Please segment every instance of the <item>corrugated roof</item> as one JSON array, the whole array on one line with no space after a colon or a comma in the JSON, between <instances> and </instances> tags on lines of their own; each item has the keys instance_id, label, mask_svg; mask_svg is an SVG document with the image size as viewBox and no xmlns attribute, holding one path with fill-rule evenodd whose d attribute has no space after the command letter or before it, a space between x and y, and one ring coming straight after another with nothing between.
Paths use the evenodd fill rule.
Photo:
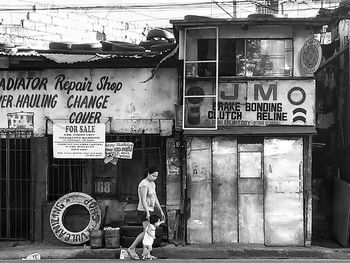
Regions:
<instances>
[{"instance_id":1,"label":"corrugated roof","mask_svg":"<svg viewBox=\"0 0 350 263\"><path fill-rule=\"evenodd\" d=\"M81 62L87 62L94 61L102 59L101 57L96 54L65 54L53 53L55 54L49 53L40 53L39 55L53 61L57 63L64 63L71 64Z\"/></svg>"},{"instance_id":2,"label":"corrugated roof","mask_svg":"<svg viewBox=\"0 0 350 263\"><path fill-rule=\"evenodd\" d=\"M32 51L20 52L18 51L0 52L0 56L26 57L36 57L48 59L57 63L64 64L62 63L69 64L80 63L119 58L124 58L137 59L154 57L158 56L161 57L170 52L128 52L130 51L114 53L93 52L89 51L76 53L76 52L68 54L69 53L60 53L60 51L52 51L52 53L48 50L42 50L38 51L34 50Z\"/></svg>"},{"instance_id":3,"label":"corrugated roof","mask_svg":"<svg viewBox=\"0 0 350 263\"><path fill-rule=\"evenodd\" d=\"M272 14L253 14L245 18L232 18L228 19L220 18L214 18L202 16L190 15L185 16L184 19L174 20L170 20L170 23L177 27L207 26L218 25L239 25L243 24L250 25L287 25L292 25L299 26L297 25L317 26L321 26L326 24L330 22L330 18L326 17L322 17L298 18L280 17Z\"/></svg>"}]
</instances>

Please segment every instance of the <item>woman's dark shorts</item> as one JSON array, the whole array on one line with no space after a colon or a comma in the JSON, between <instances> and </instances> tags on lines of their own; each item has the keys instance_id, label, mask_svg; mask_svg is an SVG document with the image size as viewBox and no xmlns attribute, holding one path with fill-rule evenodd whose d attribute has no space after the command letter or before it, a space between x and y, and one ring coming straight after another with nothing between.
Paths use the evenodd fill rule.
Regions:
<instances>
[{"instance_id":1,"label":"woman's dark shorts","mask_svg":"<svg viewBox=\"0 0 350 263\"><path fill-rule=\"evenodd\" d=\"M146 218L147 213L144 211L142 211L138 210L138 218L142 221L140 222L148 221L147 216ZM150 211L150 215L153 215L151 214L155 213Z\"/></svg>"}]
</instances>

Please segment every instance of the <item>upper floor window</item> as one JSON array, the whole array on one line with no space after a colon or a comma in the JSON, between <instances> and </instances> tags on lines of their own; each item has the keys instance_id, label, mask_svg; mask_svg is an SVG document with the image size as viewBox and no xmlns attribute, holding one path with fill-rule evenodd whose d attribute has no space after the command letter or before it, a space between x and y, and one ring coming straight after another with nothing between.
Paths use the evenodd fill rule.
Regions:
<instances>
[{"instance_id":1,"label":"upper floor window","mask_svg":"<svg viewBox=\"0 0 350 263\"><path fill-rule=\"evenodd\" d=\"M248 77L253 76L266 76L275 77L292 76L293 48L292 43L292 39L236 39L220 38L219 41L218 76L244 76ZM199 61L207 61L216 59L216 39L211 39L197 39L197 57ZM215 76L216 63L198 63L198 77L204 77ZM192 51L186 51L190 53Z\"/></svg>"}]
</instances>

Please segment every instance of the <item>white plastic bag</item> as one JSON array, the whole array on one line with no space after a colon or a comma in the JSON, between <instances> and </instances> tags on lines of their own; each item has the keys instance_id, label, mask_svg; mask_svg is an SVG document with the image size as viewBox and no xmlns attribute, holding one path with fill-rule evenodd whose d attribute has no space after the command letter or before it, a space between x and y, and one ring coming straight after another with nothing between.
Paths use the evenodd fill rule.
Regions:
<instances>
[{"instance_id":1,"label":"white plastic bag","mask_svg":"<svg viewBox=\"0 0 350 263\"><path fill-rule=\"evenodd\" d=\"M33 253L29 255L25 258L22 258L22 260L41 260L41 257L39 253Z\"/></svg>"}]
</instances>

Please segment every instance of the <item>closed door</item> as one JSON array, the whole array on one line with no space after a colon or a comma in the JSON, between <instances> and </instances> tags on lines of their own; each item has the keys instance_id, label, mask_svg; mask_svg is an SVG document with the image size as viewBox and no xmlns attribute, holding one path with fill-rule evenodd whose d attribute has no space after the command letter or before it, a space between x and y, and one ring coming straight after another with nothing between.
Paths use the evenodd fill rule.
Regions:
<instances>
[{"instance_id":1,"label":"closed door","mask_svg":"<svg viewBox=\"0 0 350 263\"><path fill-rule=\"evenodd\" d=\"M212 190L213 194L213 239L213 243L234 243L238 242L238 234L237 191L237 139L230 137L213 137L212 142L213 182Z\"/></svg>"},{"instance_id":2,"label":"closed door","mask_svg":"<svg viewBox=\"0 0 350 263\"><path fill-rule=\"evenodd\" d=\"M263 160L262 158L263 144L259 142L246 142L238 142L238 204L239 238L239 243L257 243L264 244L264 239L263 206L264 208L263 199L263 171L262 166Z\"/></svg>"},{"instance_id":3,"label":"closed door","mask_svg":"<svg viewBox=\"0 0 350 263\"><path fill-rule=\"evenodd\" d=\"M211 137L190 137L187 142L188 145L187 150L187 197L186 204L189 207L187 225L187 243L212 243L212 180L211 157Z\"/></svg>"},{"instance_id":4,"label":"closed door","mask_svg":"<svg viewBox=\"0 0 350 263\"><path fill-rule=\"evenodd\" d=\"M265 139L264 144L264 163L265 185L265 196L264 200L265 206L265 243L267 246L304 245L303 194L303 138L275 138L273 139Z\"/></svg>"}]
</instances>

